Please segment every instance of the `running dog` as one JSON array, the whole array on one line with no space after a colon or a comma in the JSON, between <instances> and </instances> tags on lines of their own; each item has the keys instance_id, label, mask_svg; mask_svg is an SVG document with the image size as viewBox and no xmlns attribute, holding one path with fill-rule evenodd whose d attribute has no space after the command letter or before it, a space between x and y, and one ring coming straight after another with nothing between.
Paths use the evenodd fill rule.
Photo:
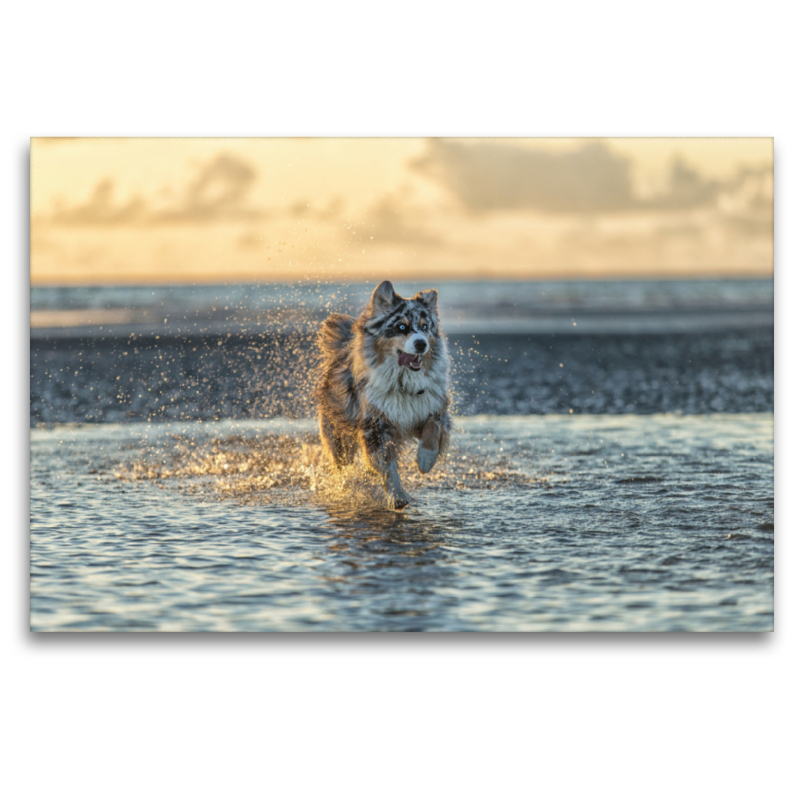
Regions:
<instances>
[{"instance_id":1,"label":"running dog","mask_svg":"<svg viewBox=\"0 0 800 800\"><path fill-rule=\"evenodd\" d=\"M326 454L336 468L351 463L360 450L371 469L381 477L390 510L401 510L412 500L402 486L397 465L398 454L408 441L419 440L416 461L420 473L429 473L440 454L446 453L452 424L449 415L449 357L446 340L439 327L436 290L423 291L408 299L399 296L389 281L384 281L374 290L370 303L357 319L343 314L331 314L322 324L317 338L323 361L316 393L321 440Z\"/></svg>"}]
</instances>

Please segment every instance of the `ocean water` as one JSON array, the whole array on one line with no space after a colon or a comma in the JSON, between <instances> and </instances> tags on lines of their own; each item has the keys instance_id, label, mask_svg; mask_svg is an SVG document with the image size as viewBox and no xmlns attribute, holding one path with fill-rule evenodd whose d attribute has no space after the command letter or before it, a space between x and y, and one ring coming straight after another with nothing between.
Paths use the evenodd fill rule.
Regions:
<instances>
[{"instance_id":1,"label":"ocean water","mask_svg":"<svg viewBox=\"0 0 800 800\"><path fill-rule=\"evenodd\" d=\"M438 281L441 320L447 333L634 333L678 331L703 331L735 327L772 326L773 280L721 280L515 281ZM109 335L200 334L315 331L320 321L332 311L357 315L369 298L375 282L329 283L299 284L245 284L154 286L37 287L31 289L32 325L36 334L105 337ZM395 282L395 289L406 297L430 285Z\"/></svg>"},{"instance_id":2,"label":"ocean water","mask_svg":"<svg viewBox=\"0 0 800 800\"><path fill-rule=\"evenodd\" d=\"M280 289L270 312L268 287L137 288L33 290L31 349L31 629L43 631L761 631L773 629L773 350L771 281L680 281L660 286L643 282L515 285L439 287L443 310L450 303L456 420L451 453L429 476L416 474L410 451L400 472L415 502L401 514L386 510L378 481L360 466L336 475L322 463L309 395L315 356L309 333L333 304L362 303L365 287ZM142 321L141 310L158 306L159 322Z\"/></svg>"}]
</instances>

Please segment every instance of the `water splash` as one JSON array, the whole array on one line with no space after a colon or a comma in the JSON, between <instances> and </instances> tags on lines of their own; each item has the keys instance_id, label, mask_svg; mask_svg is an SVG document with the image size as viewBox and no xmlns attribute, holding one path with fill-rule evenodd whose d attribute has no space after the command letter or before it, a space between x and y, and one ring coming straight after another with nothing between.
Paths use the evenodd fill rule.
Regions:
<instances>
[{"instance_id":1,"label":"water splash","mask_svg":"<svg viewBox=\"0 0 800 800\"><path fill-rule=\"evenodd\" d=\"M337 470L325 461L318 435L307 432L293 435L269 433L253 436L238 435L218 436L202 441L178 434L149 449L146 457L118 465L112 474L120 481L151 481L170 489L249 504L316 505L340 512L385 508L385 497L378 478L359 458L353 465ZM401 478L412 496L433 492L522 488L536 485L547 488L555 475L536 473L502 450L496 451L487 439L486 448L461 449L457 444L429 475L419 475L414 463L414 448L409 446L400 456Z\"/></svg>"}]
</instances>

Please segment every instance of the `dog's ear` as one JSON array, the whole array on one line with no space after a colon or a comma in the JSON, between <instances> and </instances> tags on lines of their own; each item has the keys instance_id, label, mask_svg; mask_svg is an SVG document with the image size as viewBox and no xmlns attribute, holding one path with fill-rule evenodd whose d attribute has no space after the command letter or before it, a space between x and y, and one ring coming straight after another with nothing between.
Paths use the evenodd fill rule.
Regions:
<instances>
[{"instance_id":1,"label":"dog's ear","mask_svg":"<svg viewBox=\"0 0 800 800\"><path fill-rule=\"evenodd\" d=\"M371 301L373 309L378 312L387 311L400 303L402 299L394 290L390 281L384 281L374 290Z\"/></svg>"},{"instance_id":2,"label":"dog's ear","mask_svg":"<svg viewBox=\"0 0 800 800\"><path fill-rule=\"evenodd\" d=\"M418 293L417 298L433 312L437 311L438 294L437 290L431 289Z\"/></svg>"}]
</instances>

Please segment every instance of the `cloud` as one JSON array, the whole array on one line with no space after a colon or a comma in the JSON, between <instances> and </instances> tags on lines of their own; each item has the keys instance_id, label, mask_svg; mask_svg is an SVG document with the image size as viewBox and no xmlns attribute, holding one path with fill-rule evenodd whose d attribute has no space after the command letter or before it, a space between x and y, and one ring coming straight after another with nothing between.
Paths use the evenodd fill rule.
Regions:
<instances>
[{"instance_id":1,"label":"cloud","mask_svg":"<svg viewBox=\"0 0 800 800\"><path fill-rule=\"evenodd\" d=\"M97 226L135 224L145 220L146 212L143 201L137 198L126 204L119 205L114 202L114 183L109 179L105 179L98 184L88 201L84 204L69 208L58 208L52 215L48 221L55 224L70 225L82 225Z\"/></svg>"},{"instance_id":2,"label":"cloud","mask_svg":"<svg viewBox=\"0 0 800 800\"><path fill-rule=\"evenodd\" d=\"M554 213L595 213L640 210L686 209L713 204L724 185L705 178L682 160L674 161L666 188L656 196L644 198L635 195L631 179L632 165L630 159L615 153L603 141L588 141L572 151L562 152L539 150L503 142L467 142L431 139L426 154L409 164L411 168L442 184L457 197L465 208L473 213L525 209Z\"/></svg>"},{"instance_id":3,"label":"cloud","mask_svg":"<svg viewBox=\"0 0 800 800\"><path fill-rule=\"evenodd\" d=\"M177 223L201 223L235 220L252 220L264 216L261 211L247 206L246 198L257 176L256 171L246 162L223 153L204 166L184 190L181 199L170 207L158 210L150 208L140 197L125 203L116 202L114 181L107 178L97 184L88 202L71 207L58 207L48 219L36 219L37 223L45 221L55 225L92 226L137 225L141 226Z\"/></svg>"},{"instance_id":4,"label":"cloud","mask_svg":"<svg viewBox=\"0 0 800 800\"><path fill-rule=\"evenodd\" d=\"M649 208L668 209L686 209L711 204L715 201L720 189L720 184L716 181L703 179L697 171L693 169L680 159L676 159L673 163L667 190L646 202L638 204Z\"/></svg>"},{"instance_id":5,"label":"cloud","mask_svg":"<svg viewBox=\"0 0 800 800\"><path fill-rule=\"evenodd\" d=\"M222 154L203 168L198 176L187 188L182 206L175 209L166 211L153 217L154 222L203 222L224 219L252 219L260 215L255 209L248 209L244 203L246 196L255 180L257 173L249 164L237 158Z\"/></svg>"},{"instance_id":6,"label":"cloud","mask_svg":"<svg viewBox=\"0 0 800 800\"><path fill-rule=\"evenodd\" d=\"M370 208L363 223L355 230L366 239L367 237L374 243L401 243L423 245L427 246L441 244L441 239L424 228L421 222L425 215L425 210L414 205L407 192L403 191L398 193L386 195Z\"/></svg>"},{"instance_id":7,"label":"cloud","mask_svg":"<svg viewBox=\"0 0 800 800\"><path fill-rule=\"evenodd\" d=\"M440 182L453 192L471 212L519 209L531 209L554 212L605 211L631 208L636 202L631 192L630 167L628 160L613 153L602 142L589 142L570 152L545 152L497 142L470 143L438 139L429 141L428 152L411 164L412 168Z\"/></svg>"},{"instance_id":8,"label":"cloud","mask_svg":"<svg viewBox=\"0 0 800 800\"><path fill-rule=\"evenodd\" d=\"M736 177L722 186L717 197L717 206L728 229L744 236L753 236L772 237L774 218L774 193L772 167L765 167L760 169L742 169Z\"/></svg>"}]
</instances>

